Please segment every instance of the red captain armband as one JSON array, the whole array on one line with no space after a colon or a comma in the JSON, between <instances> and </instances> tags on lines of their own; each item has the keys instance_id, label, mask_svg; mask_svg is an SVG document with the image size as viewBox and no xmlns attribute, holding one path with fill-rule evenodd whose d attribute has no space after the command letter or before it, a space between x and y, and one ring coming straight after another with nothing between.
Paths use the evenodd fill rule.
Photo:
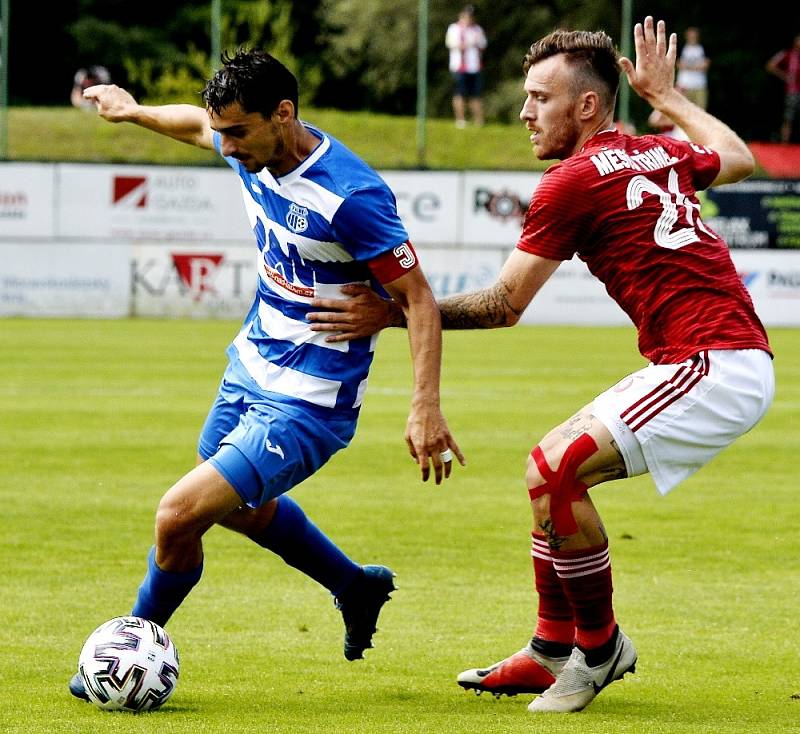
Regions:
<instances>
[{"instance_id":1,"label":"red captain armband","mask_svg":"<svg viewBox=\"0 0 800 734\"><path fill-rule=\"evenodd\" d=\"M375 278L382 284L388 284L417 267L419 263L416 253L411 242L407 241L369 261L368 265Z\"/></svg>"}]
</instances>

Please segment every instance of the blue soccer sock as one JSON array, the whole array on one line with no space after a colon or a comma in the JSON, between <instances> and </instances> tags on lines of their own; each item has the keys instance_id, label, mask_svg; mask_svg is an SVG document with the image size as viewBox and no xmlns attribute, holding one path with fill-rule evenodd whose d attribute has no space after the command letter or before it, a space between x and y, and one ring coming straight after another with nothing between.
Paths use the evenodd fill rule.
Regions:
<instances>
[{"instance_id":1,"label":"blue soccer sock","mask_svg":"<svg viewBox=\"0 0 800 734\"><path fill-rule=\"evenodd\" d=\"M198 582L202 574L203 566L202 561L198 568L187 572L168 572L163 570L157 565L155 557L155 546L150 551L148 558L148 571L138 591L138 595L131 614L147 619L163 627L191 590Z\"/></svg>"},{"instance_id":2,"label":"blue soccer sock","mask_svg":"<svg viewBox=\"0 0 800 734\"><path fill-rule=\"evenodd\" d=\"M335 596L339 596L359 575L361 566L351 560L321 531L308 518L300 506L285 494L278 498L277 508L272 520L268 527L256 535L250 536L256 543L280 556L287 564L301 571L329 590Z\"/></svg>"}]
</instances>

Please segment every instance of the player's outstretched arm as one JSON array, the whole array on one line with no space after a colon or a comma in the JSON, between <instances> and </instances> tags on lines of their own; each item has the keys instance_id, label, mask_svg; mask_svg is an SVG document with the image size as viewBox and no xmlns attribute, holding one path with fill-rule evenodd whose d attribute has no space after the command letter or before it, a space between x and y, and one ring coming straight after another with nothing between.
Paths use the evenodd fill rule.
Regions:
<instances>
[{"instance_id":1,"label":"player's outstretched arm","mask_svg":"<svg viewBox=\"0 0 800 734\"><path fill-rule=\"evenodd\" d=\"M441 328L438 309L430 288L420 268L416 268L384 286L404 312L407 324L413 366L414 384L411 408L407 424L405 438L411 455L419 465L423 481L428 481L432 464L436 485L451 475L452 455L449 461L443 460L441 454L449 450L457 457L459 462L464 465L464 457L449 429L440 408Z\"/></svg>"},{"instance_id":2,"label":"player's outstretched arm","mask_svg":"<svg viewBox=\"0 0 800 734\"><path fill-rule=\"evenodd\" d=\"M486 289L450 296L437 302L441 317L442 329L483 329L507 327L515 325L537 292L559 266L560 261L547 259L515 248L504 264L496 282ZM389 325L399 325L395 311L389 313Z\"/></svg>"},{"instance_id":3,"label":"player's outstretched arm","mask_svg":"<svg viewBox=\"0 0 800 734\"><path fill-rule=\"evenodd\" d=\"M742 139L727 125L690 101L674 87L677 36L673 33L667 38L665 22L660 20L656 25L651 16L647 16L643 24L637 23L634 29L635 64L629 59L622 57L620 62L631 86L637 94L683 129L691 140L714 150L720 156L720 171L712 185L736 182L751 175L755 167L755 162L751 152Z\"/></svg>"},{"instance_id":4,"label":"player's outstretched arm","mask_svg":"<svg viewBox=\"0 0 800 734\"><path fill-rule=\"evenodd\" d=\"M480 329L513 326L541 287L559 266L560 261L547 259L515 249L506 261L496 282L486 289L452 296L438 301L442 327L446 329ZM347 300L333 299L314 299L310 305L318 310L307 314L313 331L331 331L326 340L330 342L342 342L371 335L389 326L405 327L406 323L404 311L397 303L386 301L365 286L352 285L341 288L344 293L352 297Z\"/></svg>"},{"instance_id":5,"label":"player's outstretched arm","mask_svg":"<svg viewBox=\"0 0 800 734\"><path fill-rule=\"evenodd\" d=\"M514 326L535 295L559 265L560 261L543 258L515 248L505 262L496 282L486 289L448 297L438 302L443 329L481 329Z\"/></svg>"},{"instance_id":6,"label":"player's outstretched arm","mask_svg":"<svg viewBox=\"0 0 800 734\"><path fill-rule=\"evenodd\" d=\"M152 106L140 105L128 91L115 85L96 85L86 89L82 95L95 103L99 115L110 122L130 122L170 137L177 140L203 148L213 149L213 135L207 113L203 108L194 105L182 104Z\"/></svg>"}]
</instances>

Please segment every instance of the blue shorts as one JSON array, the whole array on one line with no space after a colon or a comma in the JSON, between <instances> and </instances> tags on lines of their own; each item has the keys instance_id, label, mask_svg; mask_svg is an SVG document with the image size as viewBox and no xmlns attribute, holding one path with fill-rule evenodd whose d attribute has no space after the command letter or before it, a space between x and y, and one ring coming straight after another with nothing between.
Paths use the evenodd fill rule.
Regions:
<instances>
[{"instance_id":1,"label":"blue shorts","mask_svg":"<svg viewBox=\"0 0 800 734\"><path fill-rule=\"evenodd\" d=\"M455 95L463 97L479 97L482 92L482 76L480 72L473 73L459 72L452 72L455 90Z\"/></svg>"},{"instance_id":2,"label":"blue shorts","mask_svg":"<svg viewBox=\"0 0 800 734\"><path fill-rule=\"evenodd\" d=\"M255 508L284 493L316 472L334 453L348 445L354 434L356 422L353 418L323 418L302 407L253 397L224 383L207 417L198 442L198 452L202 458L209 461L233 487L247 506Z\"/></svg>"}]
</instances>

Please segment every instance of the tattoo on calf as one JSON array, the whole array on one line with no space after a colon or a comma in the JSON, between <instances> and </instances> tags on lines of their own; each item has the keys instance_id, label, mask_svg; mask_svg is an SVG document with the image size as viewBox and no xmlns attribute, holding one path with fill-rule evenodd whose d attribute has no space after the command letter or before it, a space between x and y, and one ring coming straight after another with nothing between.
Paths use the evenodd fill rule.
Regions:
<instances>
[{"instance_id":1,"label":"tattoo on calf","mask_svg":"<svg viewBox=\"0 0 800 734\"><path fill-rule=\"evenodd\" d=\"M553 523L550 518L539 523L539 527L544 535L545 535L549 546L552 550L558 551L567 540L567 538L556 533Z\"/></svg>"}]
</instances>

